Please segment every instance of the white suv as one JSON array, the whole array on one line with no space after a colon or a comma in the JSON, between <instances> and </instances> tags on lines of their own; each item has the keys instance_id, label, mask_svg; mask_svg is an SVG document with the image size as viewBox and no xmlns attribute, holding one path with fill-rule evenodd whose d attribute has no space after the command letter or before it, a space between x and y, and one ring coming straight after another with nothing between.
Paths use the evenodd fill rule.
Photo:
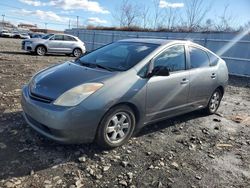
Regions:
<instances>
[{"instance_id":1,"label":"white suv","mask_svg":"<svg viewBox=\"0 0 250 188\"><path fill-rule=\"evenodd\" d=\"M22 49L27 51L36 53L38 55L42 56L46 54L47 53L61 53L68 54L68 55L72 54L76 57L78 57L86 51L85 45L80 39L76 37L71 35L61 34L49 34L41 38L35 38L27 39L22 41Z\"/></svg>"}]
</instances>

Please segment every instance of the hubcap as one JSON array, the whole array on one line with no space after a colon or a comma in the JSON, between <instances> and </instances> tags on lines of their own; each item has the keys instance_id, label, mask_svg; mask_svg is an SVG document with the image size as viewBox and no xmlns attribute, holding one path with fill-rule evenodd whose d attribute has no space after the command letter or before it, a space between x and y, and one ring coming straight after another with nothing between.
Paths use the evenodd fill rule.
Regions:
<instances>
[{"instance_id":1,"label":"hubcap","mask_svg":"<svg viewBox=\"0 0 250 188\"><path fill-rule=\"evenodd\" d=\"M220 100L220 96L219 92L215 92L212 96L212 97L210 101L210 109L212 112L216 111L219 105Z\"/></svg>"},{"instance_id":2,"label":"hubcap","mask_svg":"<svg viewBox=\"0 0 250 188\"><path fill-rule=\"evenodd\" d=\"M77 57L81 55L81 51L79 49L75 49L74 52L74 56Z\"/></svg>"},{"instance_id":3,"label":"hubcap","mask_svg":"<svg viewBox=\"0 0 250 188\"><path fill-rule=\"evenodd\" d=\"M42 47L38 47L37 52L39 55L44 55L45 53L45 49Z\"/></svg>"},{"instance_id":4,"label":"hubcap","mask_svg":"<svg viewBox=\"0 0 250 188\"><path fill-rule=\"evenodd\" d=\"M113 143L117 143L122 141L128 134L131 128L131 123L130 118L128 114L124 112L118 112L120 113L116 113L108 122L108 125L107 125L105 133L106 137L107 138L109 142Z\"/></svg>"}]
</instances>

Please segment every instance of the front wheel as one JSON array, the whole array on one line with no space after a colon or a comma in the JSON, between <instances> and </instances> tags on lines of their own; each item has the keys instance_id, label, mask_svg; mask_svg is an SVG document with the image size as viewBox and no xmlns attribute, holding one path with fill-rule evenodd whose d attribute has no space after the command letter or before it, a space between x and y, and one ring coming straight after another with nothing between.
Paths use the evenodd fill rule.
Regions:
<instances>
[{"instance_id":1,"label":"front wheel","mask_svg":"<svg viewBox=\"0 0 250 188\"><path fill-rule=\"evenodd\" d=\"M105 116L103 118L98 128L97 132L96 141L101 147L106 148L114 148L122 145L128 141L132 135L135 127L135 123L136 123L134 114L132 110L127 106L121 105L123 106L118 106L109 110Z\"/></svg>"},{"instance_id":2,"label":"front wheel","mask_svg":"<svg viewBox=\"0 0 250 188\"><path fill-rule=\"evenodd\" d=\"M36 54L40 56L44 56L46 53L46 48L43 46L38 46L36 49Z\"/></svg>"},{"instance_id":3,"label":"front wheel","mask_svg":"<svg viewBox=\"0 0 250 188\"><path fill-rule=\"evenodd\" d=\"M222 94L220 90L218 89L216 89L213 93L205 110L207 114L214 114L217 110L218 109L222 98Z\"/></svg>"}]
</instances>

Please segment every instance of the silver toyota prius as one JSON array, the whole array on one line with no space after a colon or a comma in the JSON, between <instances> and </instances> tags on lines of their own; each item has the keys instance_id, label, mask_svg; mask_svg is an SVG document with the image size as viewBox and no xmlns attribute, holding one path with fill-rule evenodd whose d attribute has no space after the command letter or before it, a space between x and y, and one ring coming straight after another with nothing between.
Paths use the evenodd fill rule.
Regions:
<instances>
[{"instance_id":1,"label":"silver toyota prius","mask_svg":"<svg viewBox=\"0 0 250 188\"><path fill-rule=\"evenodd\" d=\"M188 41L153 39L128 39L112 43L82 56L75 60L56 65L43 70L34 75L28 84L23 87L22 96L22 105L24 117L29 125L38 132L49 138L62 143L83 143L95 141L101 146L108 148L120 146L126 142L136 132L145 125L168 118L196 110L202 109L208 114L215 113L223 96L228 79L228 71L225 61L209 50L195 43Z\"/></svg>"}]
</instances>

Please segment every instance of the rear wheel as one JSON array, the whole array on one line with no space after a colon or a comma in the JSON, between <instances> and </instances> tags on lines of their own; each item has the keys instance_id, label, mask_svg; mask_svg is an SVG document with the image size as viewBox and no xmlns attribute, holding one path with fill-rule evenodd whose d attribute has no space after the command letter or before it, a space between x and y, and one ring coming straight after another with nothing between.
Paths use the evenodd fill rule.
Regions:
<instances>
[{"instance_id":1,"label":"rear wheel","mask_svg":"<svg viewBox=\"0 0 250 188\"><path fill-rule=\"evenodd\" d=\"M218 109L222 98L222 94L220 90L218 89L216 89L213 93L205 110L207 114L214 114L217 110Z\"/></svg>"},{"instance_id":2,"label":"rear wheel","mask_svg":"<svg viewBox=\"0 0 250 188\"><path fill-rule=\"evenodd\" d=\"M43 46L38 46L36 49L36 54L40 56L44 56L46 53L46 48Z\"/></svg>"},{"instance_id":3,"label":"rear wheel","mask_svg":"<svg viewBox=\"0 0 250 188\"><path fill-rule=\"evenodd\" d=\"M109 110L102 120L98 128L97 133L96 140L98 144L102 147L107 148L112 148L117 147L122 145L128 141L132 135L134 130L136 121L135 122L135 117L133 112L128 106L122 105L123 106L118 106Z\"/></svg>"},{"instance_id":4,"label":"rear wheel","mask_svg":"<svg viewBox=\"0 0 250 188\"><path fill-rule=\"evenodd\" d=\"M75 48L73 51L73 53L74 57L78 57L82 54L82 50L78 48Z\"/></svg>"}]
</instances>

